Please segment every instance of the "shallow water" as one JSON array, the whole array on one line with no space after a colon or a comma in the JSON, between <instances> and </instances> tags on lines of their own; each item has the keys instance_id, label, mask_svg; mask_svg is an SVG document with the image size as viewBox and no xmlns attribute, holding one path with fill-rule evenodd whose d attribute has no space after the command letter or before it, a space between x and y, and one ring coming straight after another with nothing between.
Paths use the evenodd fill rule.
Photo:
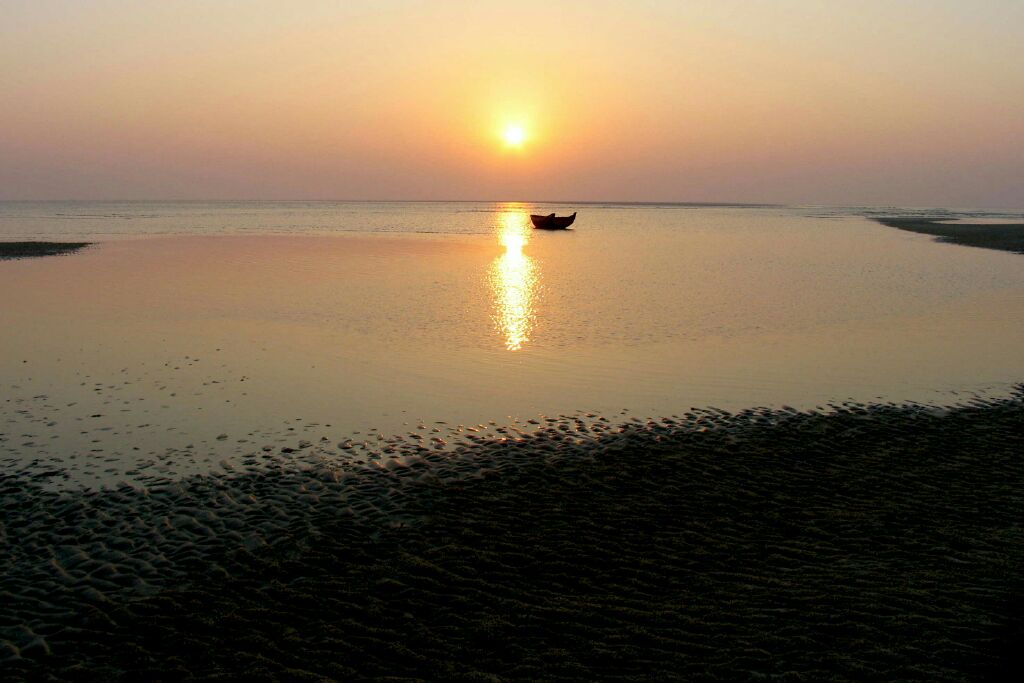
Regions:
<instances>
[{"instance_id":1,"label":"shallow water","mask_svg":"<svg viewBox=\"0 0 1024 683\"><path fill-rule=\"evenodd\" d=\"M89 239L98 243L76 255L0 263L0 325L0 456L6 465L69 466L72 482L116 481L140 472L199 472L264 446L404 433L421 424L497 426L540 416L588 412L605 415L672 415L693 406L816 405L845 400L957 402L967 395L999 395L1024 376L1024 264L1019 255L935 243L930 237L883 227L849 211L814 208L430 203L71 203L0 203L0 239ZM529 228L528 213L581 211L574 231L539 233Z\"/></svg>"}]
</instances>

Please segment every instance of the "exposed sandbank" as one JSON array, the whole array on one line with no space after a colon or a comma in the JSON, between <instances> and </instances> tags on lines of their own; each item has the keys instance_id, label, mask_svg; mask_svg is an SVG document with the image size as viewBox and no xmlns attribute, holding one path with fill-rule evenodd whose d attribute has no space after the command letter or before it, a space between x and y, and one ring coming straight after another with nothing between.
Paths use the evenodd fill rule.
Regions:
<instances>
[{"instance_id":1,"label":"exposed sandbank","mask_svg":"<svg viewBox=\"0 0 1024 683\"><path fill-rule=\"evenodd\" d=\"M875 220L887 226L918 233L935 236L938 241L963 245L1008 251L1024 254L1024 223L991 224L987 223L948 223L949 217L874 217Z\"/></svg>"},{"instance_id":2,"label":"exposed sandbank","mask_svg":"<svg viewBox=\"0 0 1024 683\"><path fill-rule=\"evenodd\" d=\"M91 244L87 242L0 242L0 260L29 258L73 253Z\"/></svg>"},{"instance_id":3,"label":"exposed sandbank","mask_svg":"<svg viewBox=\"0 0 1024 683\"><path fill-rule=\"evenodd\" d=\"M450 455L413 442L385 445L379 460L362 465L311 456L308 442L274 453L254 453L251 471L93 493L45 493L23 478L0 475L3 544L0 664L12 677L183 678L208 676L358 680L386 676L455 680L760 678L964 680L1006 675L1018 666L1024 542L1023 388L1013 398L951 408L845 405L826 415L789 410L695 411L678 418L613 424L601 418L551 418L532 434L482 438Z\"/></svg>"}]
</instances>

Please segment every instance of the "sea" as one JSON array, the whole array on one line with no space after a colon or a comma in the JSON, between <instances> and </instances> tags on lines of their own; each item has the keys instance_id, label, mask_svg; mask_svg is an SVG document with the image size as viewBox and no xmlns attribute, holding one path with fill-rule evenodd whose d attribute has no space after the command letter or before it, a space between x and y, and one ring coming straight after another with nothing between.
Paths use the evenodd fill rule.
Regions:
<instances>
[{"instance_id":1,"label":"sea","mask_svg":"<svg viewBox=\"0 0 1024 683\"><path fill-rule=\"evenodd\" d=\"M956 404L1008 394L1024 379L1024 256L941 243L930 237L882 226L873 217L925 215L980 222L1021 219L1021 212L944 209L704 204L258 201L0 202L0 240L91 242L75 254L0 262L0 459L7 468L60 469L67 485L105 485L153 472L176 475L237 466L254 452L293 445L383 442L416 432L443 450L450 429L487 436L562 416L617 420L655 420L703 407L732 411L757 406L825 411L850 402ZM570 231L535 231L529 214L579 214Z\"/></svg>"}]
</instances>

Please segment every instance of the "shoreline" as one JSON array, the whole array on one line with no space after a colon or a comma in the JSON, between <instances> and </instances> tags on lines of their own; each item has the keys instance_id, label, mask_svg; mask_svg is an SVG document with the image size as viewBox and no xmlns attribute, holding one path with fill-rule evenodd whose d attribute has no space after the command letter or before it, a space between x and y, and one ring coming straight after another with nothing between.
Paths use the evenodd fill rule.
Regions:
<instances>
[{"instance_id":1,"label":"shoreline","mask_svg":"<svg viewBox=\"0 0 1024 683\"><path fill-rule=\"evenodd\" d=\"M1024 223L988 224L956 223L944 223L949 217L915 217L911 218L893 217L870 217L875 221L886 226L917 233L931 235L939 242L1006 251L1024 254Z\"/></svg>"},{"instance_id":2,"label":"shoreline","mask_svg":"<svg viewBox=\"0 0 1024 683\"><path fill-rule=\"evenodd\" d=\"M74 253L92 244L92 242L36 242L32 241L10 242L0 241L0 260L8 260L62 255Z\"/></svg>"},{"instance_id":3,"label":"shoreline","mask_svg":"<svg viewBox=\"0 0 1024 683\"><path fill-rule=\"evenodd\" d=\"M482 438L450 455L412 446L361 468L301 459L302 452L269 457L257 471L193 477L160 485L67 493L44 492L20 477L0 476L3 528L8 550L1 588L10 599L0 627L0 665L12 675L92 676L108 678L230 676L362 678L390 675L468 680L488 676L512 679L789 676L950 680L997 676L1022 663L1014 647L1024 628L1018 618L1022 585L1016 571L1024 560L1022 432L1024 385L1009 398L951 406L845 404L828 413L759 409L740 411L696 410L679 417L614 424L606 419L553 418L525 438Z\"/></svg>"}]
</instances>

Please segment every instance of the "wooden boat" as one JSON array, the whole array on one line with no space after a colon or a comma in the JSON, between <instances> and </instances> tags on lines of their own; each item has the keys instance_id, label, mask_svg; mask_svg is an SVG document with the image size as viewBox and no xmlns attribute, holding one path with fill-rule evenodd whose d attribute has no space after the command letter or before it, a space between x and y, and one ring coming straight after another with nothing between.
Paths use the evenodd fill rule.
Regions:
<instances>
[{"instance_id":1,"label":"wooden boat","mask_svg":"<svg viewBox=\"0 0 1024 683\"><path fill-rule=\"evenodd\" d=\"M553 213L545 216L539 215L530 215L531 220L535 228L551 230L566 229L574 222L576 215L576 211L572 215L561 217L557 216Z\"/></svg>"}]
</instances>

